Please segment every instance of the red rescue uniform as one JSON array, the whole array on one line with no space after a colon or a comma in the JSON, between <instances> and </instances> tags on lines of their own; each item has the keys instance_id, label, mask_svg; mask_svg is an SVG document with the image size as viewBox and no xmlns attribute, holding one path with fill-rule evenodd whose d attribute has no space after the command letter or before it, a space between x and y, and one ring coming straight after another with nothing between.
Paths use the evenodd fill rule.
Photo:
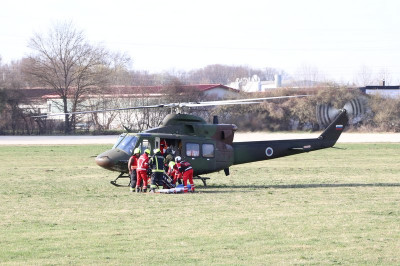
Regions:
<instances>
[{"instance_id":1,"label":"red rescue uniform","mask_svg":"<svg viewBox=\"0 0 400 266\"><path fill-rule=\"evenodd\" d=\"M134 154L133 156L131 156L129 163L130 163L130 167L131 171L136 170L138 165L138 156L137 158Z\"/></svg>"},{"instance_id":2,"label":"red rescue uniform","mask_svg":"<svg viewBox=\"0 0 400 266\"><path fill-rule=\"evenodd\" d=\"M138 163L138 155L133 154L128 162L130 178L130 186L132 190L135 188L137 181L137 171L136 171Z\"/></svg>"},{"instance_id":3,"label":"red rescue uniform","mask_svg":"<svg viewBox=\"0 0 400 266\"><path fill-rule=\"evenodd\" d=\"M167 174L169 176L173 179L173 184L177 184L176 183L178 179L182 179L182 174L180 173L176 163L174 162L170 162Z\"/></svg>"},{"instance_id":4,"label":"red rescue uniform","mask_svg":"<svg viewBox=\"0 0 400 266\"><path fill-rule=\"evenodd\" d=\"M184 186L184 192L188 192L187 183L188 179L191 185L191 191L194 192L195 190L195 186L193 180L193 169L190 163L185 161L182 161L177 163L177 167L178 167L180 173L182 173Z\"/></svg>"},{"instance_id":5,"label":"red rescue uniform","mask_svg":"<svg viewBox=\"0 0 400 266\"><path fill-rule=\"evenodd\" d=\"M138 160L137 173L137 179L136 188L139 188L140 186L141 181L143 180L143 190L144 192L146 188L147 190L147 185L148 179L147 174L147 170L149 167L149 158L147 153L145 153L141 155Z\"/></svg>"},{"instance_id":6,"label":"red rescue uniform","mask_svg":"<svg viewBox=\"0 0 400 266\"><path fill-rule=\"evenodd\" d=\"M163 138L160 142L160 150L162 155L164 155L168 147L168 146L165 140Z\"/></svg>"}]
</instances>

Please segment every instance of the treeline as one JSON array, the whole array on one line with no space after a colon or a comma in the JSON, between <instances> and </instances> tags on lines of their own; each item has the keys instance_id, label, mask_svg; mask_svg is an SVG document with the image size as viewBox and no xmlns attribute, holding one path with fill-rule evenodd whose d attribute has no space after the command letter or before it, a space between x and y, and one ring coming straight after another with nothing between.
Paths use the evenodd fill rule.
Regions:
<instances>
[{"instance_id":1,"label":"treeline","mask_svg":"<svg viewBox=\"0 0 400 266\"><path fill-rule=\"evenodd\" d=\"M267 130L272 131L301 130L313 131L322 129L317 120L316 113L316 105L326 103L338 109L342 108L347 102L362 95L361 90L337 86L333 84L318 88L306 89L280 89L260 94L255 93L251 94L245 93L239 96L244 98L301 94L305 93L315 95L311 97L282 100L275 100L253 105L227 106L197 110L187 110L203 116L211 122L214 115L218 115L221 123L234 123L243 131ZM65 125L61 120L45 119L32 119L31 114L25 112L27 107L37 104L23 94L21 88L40 86L36 80L23 71L27 60L22 60L8 64L0 64L0 134L59 134L65 132ZM157 99L157 103L162 102L166 103L171 102L207 100L199 94L190 96L182 94L179 88L184 84L197 83L224 83L237 75L244 75L244 73L256 73L257 70L246 67L212 65L204 68L186 73L167 73L151 74L146 72L132 71L122 68L113 71L104 84L154 85L164 84L165 90L162 97ZM117 120L125 127L137 131L152 127L158 126L169 110L140 110L142 111L115 112L104 119L94 113L89 119L75 116L72 133L89 134L103 134L118 133L112 130L110 125ZM351 125L350 129L365 132L400 132L400 99L385 98L378 96L367 96L368 112L359 123ZM119 107L121 103L118 96L120 92L116 89L114 99L101 99L101 92L98 100L93 101L93 106L85 106L86 109L102 109L112 106ZM131 99L131 105L147 105L152 103L152 99L145 100ZM218 79L214 74L217 69L222 78ZM269 75L271 79L275 72L271 71Z\"/></svg>"},{"instance_id":2,"label":"treeline","mask_svg":"<svg viewBox=\"0 0 400 266\"><path fill-rule=\"evenodd\" d=\"M331 86L327 88L299 89L281 89L261 94L241 94L241 98L307 94L313 95L308 97L273 100L258 104L227 106L186 110L186 112L201 116L211 123L214 116L218 116L220 123L232 123L237 125L240 131L314 131L323 130L323 126L319 124L316 115L316 107L320 104L331 104L333 108L341 109L349 101L361 96L366 98L367 110L361 121L349 126L349 131L368 132L400 132L400 99L393 99L376 96L365 96L357 89ZM139 109L141 110L118 111L110 112L105 118L96 113L89 116L76 116L75 134L117 134L126 130L141 131L160 125L163 119L170 111L169 109ZM9 100L0 102L1 112L0 134L59 134L64 132L64 124L61 120L47 119L34 119L28 114L23 112L18 103L24 96L17 93L4 96L5 91L3 89L0 93L0 98ZM160 98L144 98L138 99L133 97L130 102L133 106L150 105L161 102L175 102L208 100L200 95L187 95L178 93L176 88L170 87L170 91ZM116 107L121 107L117 93L114 98L96 102L92 108L97 109ZM109 126L115 122L125 128L124 130L114 130Z\"/></svg>"}]
</instances>

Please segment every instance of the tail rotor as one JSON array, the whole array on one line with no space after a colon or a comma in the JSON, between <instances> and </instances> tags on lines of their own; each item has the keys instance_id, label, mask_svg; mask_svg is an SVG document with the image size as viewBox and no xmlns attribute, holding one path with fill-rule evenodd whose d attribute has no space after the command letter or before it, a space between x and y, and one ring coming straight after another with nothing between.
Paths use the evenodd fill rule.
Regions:
<instances>
[{"instance_id":1,"label":"tail rotor","mask_svg":"<svg viewBox=\"0 0 400 266\"><path fill-rule=\"evenodd\" d=\"M345 104L343 108L346 109L349 116L349 124L354 124L358 123L364 119L368 111L367 103L367 99L364 97L358 97L351 100ZM340 112L340 110L335 108L329 104L319 104L316 108L317 119L319 124L323 127L328 126L337 116Z\"/></svg>"}]
</instances>

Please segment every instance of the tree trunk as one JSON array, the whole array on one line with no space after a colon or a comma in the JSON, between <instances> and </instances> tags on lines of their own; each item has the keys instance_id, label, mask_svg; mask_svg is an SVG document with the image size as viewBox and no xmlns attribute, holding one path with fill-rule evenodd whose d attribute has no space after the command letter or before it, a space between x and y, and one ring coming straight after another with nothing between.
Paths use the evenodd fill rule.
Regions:
<instances>
[{"instance_id":1,"label":"tree trunk","mask_svg":"<svg viewBox=\"0 0 400 266\"><path fill-rule=\"evenodd\" d=\"M65 114L64 127L64 133L66 134L70 134L71 131L69 118L69 114ZM63 97L63 101L64 113L68 113L67 97Z\"/></svg>"}]
</instances>

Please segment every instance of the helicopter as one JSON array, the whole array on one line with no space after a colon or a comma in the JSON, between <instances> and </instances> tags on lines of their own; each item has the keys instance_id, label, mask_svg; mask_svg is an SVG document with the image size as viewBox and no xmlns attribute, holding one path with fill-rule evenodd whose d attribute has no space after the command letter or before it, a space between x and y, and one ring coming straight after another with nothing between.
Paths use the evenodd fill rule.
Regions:
<instances>
[{"instance_id":1,"label":"helicopter","mask_svg":"<svg viewBox=\"0 0 400 266\"><path fill-rule=\"evenodd\" d=\"M208 123L201 117L189 114L175 113L167 115L159 126L140 133L124 133L120 135L113 148L98 155L95 160L98 165L108 170L120 172L120 175L110 183L119 187L117 180L122 177L127 177L128 170L127 163L135 148L139 148L142 152L146 149L152 150L164 148L164 144L175 151L175 155L181 156L183 160L190 162L194 170L194 178L202 181L205 187L207 178L203 175L223 170L227 177L230 173L230 166L272 159L327 148L334 146L349 121L346 109L341 109L333 120L318 138L263 141L234 142L234 135L238 128L233 124L218 124L218 117L214 117L212 124ZM203 106L233 104L241 104L256 103L267 98L208 102L186 104L186 106ZM295 97L304 97L304 95Z\"/></svg>"},{"instance_id":2,"label":"helicopter","mask_svg":"<svg viewBox=\"0 0 400 266\"><path fill-rule=\"evenodd\" d=\"M211 106L245 104L256 104L267 100L297 97L307 97L311 95L295 95L293 96L283 96L259 98L200 102L160 104L154 105L80 112L62 113L56 113L50 115L84 114L98 112L139 109L146 108L171 108L171 113L166 116L158 127L152 128L139 133L124 133L120 135L112 148L98 155L95 159L97 165L108 170L120 173L115 180L109 182L116 186L124 186L116 182L120 178L129 178L127 164L135 149L139 148L142 153L147 149L151 151L169 146L174 152L175 156L181 156L182 160L188 161L194 169L194 178L202 181L205 187L208 178L203 175L223 170L227 177L230 173L230 166L272 159L333 147L348 123L349 119L345 108L338 110L330 123L318 138L300 139L234 142L234 135L238 128L233 124L222 124L218 123L218 117L214 116L213 123L208 123L201 117L189 114L183 114L183 108L190 108L204 106ZM42 115L34 117L43 117L48 115Z\"/></svg>"}]
</instances>

